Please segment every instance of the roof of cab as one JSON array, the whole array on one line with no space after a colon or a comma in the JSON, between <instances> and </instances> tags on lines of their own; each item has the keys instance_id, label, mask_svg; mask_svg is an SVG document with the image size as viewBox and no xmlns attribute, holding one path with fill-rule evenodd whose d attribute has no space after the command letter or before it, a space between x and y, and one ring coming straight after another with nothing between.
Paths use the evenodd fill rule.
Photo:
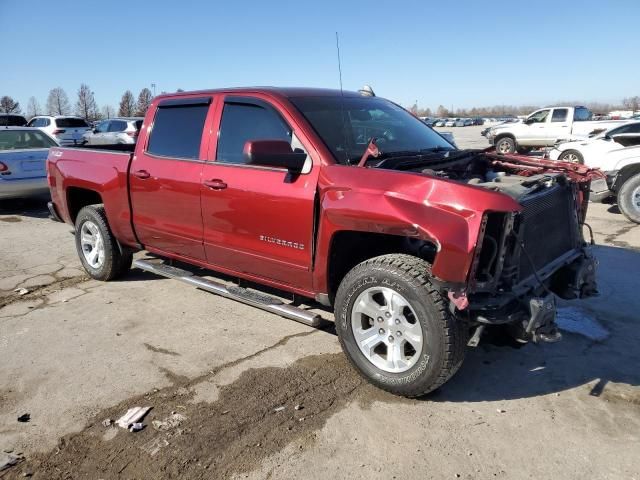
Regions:
<instances>
[{"instance_id":1,"label":"roof of cab","mask_svg":"<svg viewBox=\"0 0 640 480\"><path fill-rule=\"evenodd\" d=\"M240 95L254 93L264 93L282 97L292 97L313 96L317 97L322 96L331 96L331 97L344 95L346 97L362 97L361 93L350 91L342 91L338 89L313 88L301 87L276 87L242 87L215 89L192 91L177 92L161 94L156 97L160 99L167 98L173 98L181 96L202 95L228 93Z\"/></svg>"}]
</instances>

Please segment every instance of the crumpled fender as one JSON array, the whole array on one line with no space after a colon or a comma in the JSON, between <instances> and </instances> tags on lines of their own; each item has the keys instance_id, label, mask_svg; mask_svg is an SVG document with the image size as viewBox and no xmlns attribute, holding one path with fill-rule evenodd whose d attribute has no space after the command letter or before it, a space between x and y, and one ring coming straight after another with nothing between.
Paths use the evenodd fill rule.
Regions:
<instances>
[{"instance_id":1,"label":"crumpled fender","mask_svg":"<svg viewBox=\"0 0 640 480\"><path fill-rule=\"evenodd\" d=\"M338 231L347 230L406 236L430 241L436 245L437 253L432 269L432 274L443 282L466 283L483 215L487 211L520 211L520 205L509 196L482 188L419 174L383 170L348 167L336 165L323 169L319 183L321 203L318 252L325 252L324 256L319 256L315 271L319 273L317 286L322 291L326 291L326 278L319 272L326 272L327 256L332 236Z\"/></svg>"}]
</instances>

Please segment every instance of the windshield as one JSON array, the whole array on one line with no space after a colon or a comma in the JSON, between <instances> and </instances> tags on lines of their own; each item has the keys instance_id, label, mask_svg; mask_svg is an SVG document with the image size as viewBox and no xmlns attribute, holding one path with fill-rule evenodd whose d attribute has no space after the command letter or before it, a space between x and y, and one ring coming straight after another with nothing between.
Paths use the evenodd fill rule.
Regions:
<instances>
[{"instance_id":1,"label":"windshield","mask_svg":"<svg viewBox=\"0 0 640 480\"><path fill-rule=\"evenodd\" d=\"M393 103L377 97L324 97L295 97L290 99L306 118L333 154L336 160L342 164L353 164L360 160L371 139L376 137L376 144L382 154L391 155L398 153L417 152L435 150L456 150L451 144L417 118ZM340 119L343 114L344 122Z\"/></svg>"},{"instance_id":2,"label":"windshield","mask_svg":"<svg viewBox=\"0 0 640 480\"><path fill-rule=\"evenodd\" d=\"M0 132L0 150L32 149L45 148L56 146L56 143L50 138L38 130L5 130Z\"/></svg>"}]
</instances>

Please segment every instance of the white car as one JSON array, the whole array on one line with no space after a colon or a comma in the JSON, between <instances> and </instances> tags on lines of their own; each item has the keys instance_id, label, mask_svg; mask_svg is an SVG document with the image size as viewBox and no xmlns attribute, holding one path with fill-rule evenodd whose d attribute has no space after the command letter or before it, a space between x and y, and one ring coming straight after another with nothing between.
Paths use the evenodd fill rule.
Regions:
<instances>
[{"instance_id":1,"label":"white car","mask_svg":"<svg viewBox=\"0 0 640 480\"><path fill-rule=\"evenodd\" d=\"M90 145L134 144L137 140L138 134L143 122L143 118L134 117L130 118L116 118L102 121L97 124L94 129L84 133L83 138L83 142Z\"/></svg>"},{"instance_id":2,"label":"white car","mask_svg":"<svg viewBox=\"0 0 640 480\"><path fill-rule=\"evenodd\" d=\"M30 121L26 126L38 128L56 139L61 146L68 146L79 145L83 143L83 134L91 128L83 118L71 116L35 116Z\"/></svg>"},{"instance_id":3,"label":"white car","mask_svg":"<svg viewBox=\"0 0 640 480\"><path fill-rule=\"evenodd\" d=\"M490 127L485 135L490 144L495 145L497 153L508 154L516 152L526 153L533 148L553 146L559 140L571 139L580 136L586 138L591 135L625 124L629 121L591 121L592 113L585 107L580 106L572 107L564 106L562 107L550 107L538 110L530 114L520 123L507 123Z\"/></svg>"},{"instance_id":4,"label":"white car","mask_svg":"<svg viewBox=\"0 0 640 480\"><path fill-rule=\"evenodd\" d=\"M549 159L573 162L583 164L593 168L600 168L606 171L610 161L606 155L630 147L640 145L640 121L635 121L607 130L592 137L559 143L554 146L548 153Z\"/></svg>"},{"instance_id":5,"label":"white car","mask_svg":"<svg viewBox=\"0 0 640 480\"><path fill-rule=\"evenodd\" d=\"M444 125L446 127L455 127L458 119L450 119L446 121Z\"/></svg>"}]
</instances>

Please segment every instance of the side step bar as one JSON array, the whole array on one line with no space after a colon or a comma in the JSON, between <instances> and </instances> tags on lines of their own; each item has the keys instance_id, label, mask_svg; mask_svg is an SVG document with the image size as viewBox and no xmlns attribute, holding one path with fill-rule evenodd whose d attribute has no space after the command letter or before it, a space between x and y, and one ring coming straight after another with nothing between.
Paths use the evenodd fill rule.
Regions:
<instances>
[{"instance_id":1,"label":"side step bar","mask_svg":"<svg viewBox=\"0 0 640 480\"><path fill-rule=\"evenodd\" d=\"M227 286L221 283L205 279L194 275L188 271L161 263L156 263L145 260L135 260L132 266L165 277L178 280L209 292L256 307L315 328L319 327L324 322L320 315L286 304L279 299L266 294L234 286Z\"/></svg>"}]
</instances>

